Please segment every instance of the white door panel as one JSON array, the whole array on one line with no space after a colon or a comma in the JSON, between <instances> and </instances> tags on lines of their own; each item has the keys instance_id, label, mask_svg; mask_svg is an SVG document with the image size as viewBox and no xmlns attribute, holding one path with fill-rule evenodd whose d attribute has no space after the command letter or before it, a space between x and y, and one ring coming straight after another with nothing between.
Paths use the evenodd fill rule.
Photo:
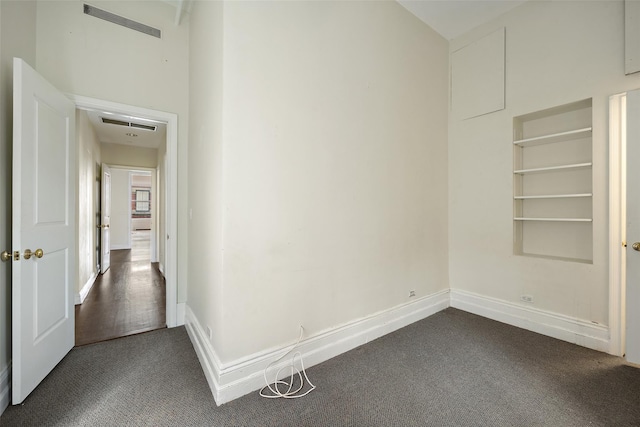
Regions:
<instances>
[{"instance_id":1,"label":"white door panel","mask_svg":"<svg viewBox=\"0 0 640 427\"><path fill-rule=\"evenodd\" d=\"M634 250L633 244L640 241L640 169L638 165L640 161L640 91L636 90L627 93L626 100L626 142L627 174L626 178L627 186L626 221L627 244L626 283L626 358L629 362L640 364L640 251Z\"/></svg>"},{"instance_id":2,"label":"white door panel","mask_svg":"<svg viewBox=\"0 0 640 427\"><path fill-rule=\"evenodd\" d=\"M14 62L14 106L12 248L14 252L12 274L12 404L19 404L59 362L74 345L74 317L75 261L75 105L21 60L16 58ZM43 258L32 256L28 260L24 253L42 248Z\"/></svg>"},{"instance_id":3,"label":"white door panel","mask_svg":"<svg viewBox=\"0 0 640 427\"><path fill-rule=\"evenodd\" d=\"M102 163L102 170L101 193L101 274L105 273L110 268L110 248L111 244L110 239L111 209L111 170L108 165Z\"/></svg>"}]
</instances>

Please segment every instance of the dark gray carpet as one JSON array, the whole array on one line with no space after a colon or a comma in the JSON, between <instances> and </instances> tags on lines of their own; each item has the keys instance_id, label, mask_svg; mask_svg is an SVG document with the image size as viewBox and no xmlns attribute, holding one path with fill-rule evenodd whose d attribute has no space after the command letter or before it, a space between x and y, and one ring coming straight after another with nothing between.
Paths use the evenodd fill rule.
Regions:
<instances>
[{"instance_id":1,"label":"dark gray carpet","mask_svg":"<svg viewBox=\"0 0 640 427\"><path fill-rule=\"evenodd\" d=\"M621 359L556 340L453 309L449 309L308 370L309 377L318 388L308 396L295 400L267 400L254 393L217 408L184 328L167 329L74 349L21 406L9 407L0 418L1 425L103 426L365 426L640 426L640 370L625 365Z\"/></svg>"}]
</instances>

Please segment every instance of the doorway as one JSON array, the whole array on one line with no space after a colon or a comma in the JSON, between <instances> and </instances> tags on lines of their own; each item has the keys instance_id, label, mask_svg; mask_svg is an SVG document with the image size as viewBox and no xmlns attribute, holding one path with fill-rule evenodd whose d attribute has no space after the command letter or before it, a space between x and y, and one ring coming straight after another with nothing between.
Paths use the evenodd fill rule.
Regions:
<instances>
[{"instance_id":1,"label":"doorway","mask_svg":"<svg viewBox=\"0 0 640 427\"><path fill-rule=\"evenodd\" d=\"M102 112L104 116L117 116L116 119L124 117L143 119L143 126L152 123L162 123L167 127L164 139L164 158L159 155L157 167L134 168L148 175L155 184L157 197L150 190L148 202L142 199L146 195L140 191L140 203L130 197L129 206L137 203L141 213L147 208L156 212L158 221L152 221L148 233L142 233L142 239L153 245L145 250L150 261L156 263L150 282L156 283L154 296L156 303L159 297L165 313L159 312L167 320L161 325L171 327L178 325L176 260L177 206L176 200L177 176L175 172L177 165L177 118L175 114L77 96L70 96L78 109ZM92 270L98 271L100 262L98 248L101 243L95 231L91 231L95 241L95 246L91 247L89 252L93 255ZM140 256L132 252L129 256L118 255L124 263L131 262L125 270L132 271L140 268L134 265ZM91 186L95 189L99 188L100 175L97 166L98 162L92 159L92 167L95 172L90 175ZM95 198L91 198L92 212L87 217L93 220L95 229L102 224L98 221L99 214L96 210ZM141 135L145 128L132 129L130 133ZM162 292L158 295L158 281L163 281ZM94 287L100 278L97 275L91 283ZM128 223L132 224L133 219L130 215ZM131 232L128 241L133 242ZM133 251L134 248L130 245L129 250ZM87 298L88 290L83 297ZM85 282L80 280L81 285Z\"/></svg>"},{"instance_id":2,"label":"doorway","mask_svg":"<svg viewBox=\"0 0 640 427\"><path fill-rule=\"evenodd\" d=\"M640 89L611 96L609 106L609 217L610 223L609 272L610 354L624 356L629 363L640 364L640 265L639 261L640 242L640 171L635 168L632 159L640 158Z\"/></svg>"},{"instance_id":3,"label":"doorway","mask_svg":"<svg viewBox=\"0 0 640 427\"><path fill-rule=\"evenodd\" d=\"M157 216L157 189L155 175L157 170L140 168L132 169L110 165L106 170L110 185L102 186L110 193L110 197L102 197L101 192L94 194L94 198L101 201L98 205L99 218L110 218L106 221L110 226L109 231L96 227L101 233L96 253L109 254L108 261L100 259L95 271L101 271L82 303L75 306L75 345L79 346L149 331L166 327L166 282L160 271L155 244ZM109 204L109 216L103 215L107 206L101 206L106 200ZM112 237L106 239L102 238L103 231L108 231ZM105 251L101 246L109 244L110 250ZM126 147L121 147L119 151L126 153ZM158 159L156 154L150 160Z\"/></svg>"}]
</instances>

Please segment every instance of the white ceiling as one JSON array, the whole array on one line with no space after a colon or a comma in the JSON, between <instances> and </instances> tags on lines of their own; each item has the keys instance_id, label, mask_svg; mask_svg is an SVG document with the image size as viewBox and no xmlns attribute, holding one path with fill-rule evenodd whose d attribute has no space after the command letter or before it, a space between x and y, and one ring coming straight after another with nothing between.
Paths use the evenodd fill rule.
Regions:
<instances>
[{"instance_id":1,"label":"white ceiling","mask_svg":"<svg viewBox=\"0 0 640 427\"><path fill-rule=\"evenodd\" d=\"M105 143L135 146L146 148L159 148L162 143L166 141L166 124L161 122L135 117L99 111L88 110L87 114L100 142ZM157 126L156 132L144 129L111 124L106 124L102 122L102 117L109 119L135 123L144 125ZM137 136L127 135L129 133Z\"/></svg>"},{"instance_id":2,"label":"white ceiling","mask_svg":"<svg viewBox=\"0 0 640 427\"><path fill-rule=\"evenodd\" d=\"M449 41L523 3L528 0L395 0ZM193 0L161 0L176 7L174 25L180 25L182 17L191 10Z\"/></svg>"},{"instance_id":3,"label":"white ceiling","mask_svg":"<svg viewBox=\"0 0 640 427\"><path fill-rule=\"evenodd\" d=\"M497 0L493 1L477 0L396 0L404 7L448 40L453 39L523 3L528 0Z\"/></svg>"}]
</instances>

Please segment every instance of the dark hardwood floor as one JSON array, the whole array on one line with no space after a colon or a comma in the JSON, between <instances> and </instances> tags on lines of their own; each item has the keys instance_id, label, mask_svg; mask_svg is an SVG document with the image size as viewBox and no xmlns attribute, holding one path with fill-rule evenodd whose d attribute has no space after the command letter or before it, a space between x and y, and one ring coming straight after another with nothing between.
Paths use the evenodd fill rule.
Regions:
<instances>
[{"instance_id":1,"label":"dark hardwood floor","mask_svg":"<svg viewBox=\"0 0 640 427\"><path fill-rule=\"evenodd\" d=\"M166 327L165 302L166 298L165 281L158 269L157 263L150 263L149 232L134 232L131 250L111 250L111 266L106 273L98 277L83 304L75 306L75 344L78 346L149 331Z\"/></svg>"}]
</instances>

